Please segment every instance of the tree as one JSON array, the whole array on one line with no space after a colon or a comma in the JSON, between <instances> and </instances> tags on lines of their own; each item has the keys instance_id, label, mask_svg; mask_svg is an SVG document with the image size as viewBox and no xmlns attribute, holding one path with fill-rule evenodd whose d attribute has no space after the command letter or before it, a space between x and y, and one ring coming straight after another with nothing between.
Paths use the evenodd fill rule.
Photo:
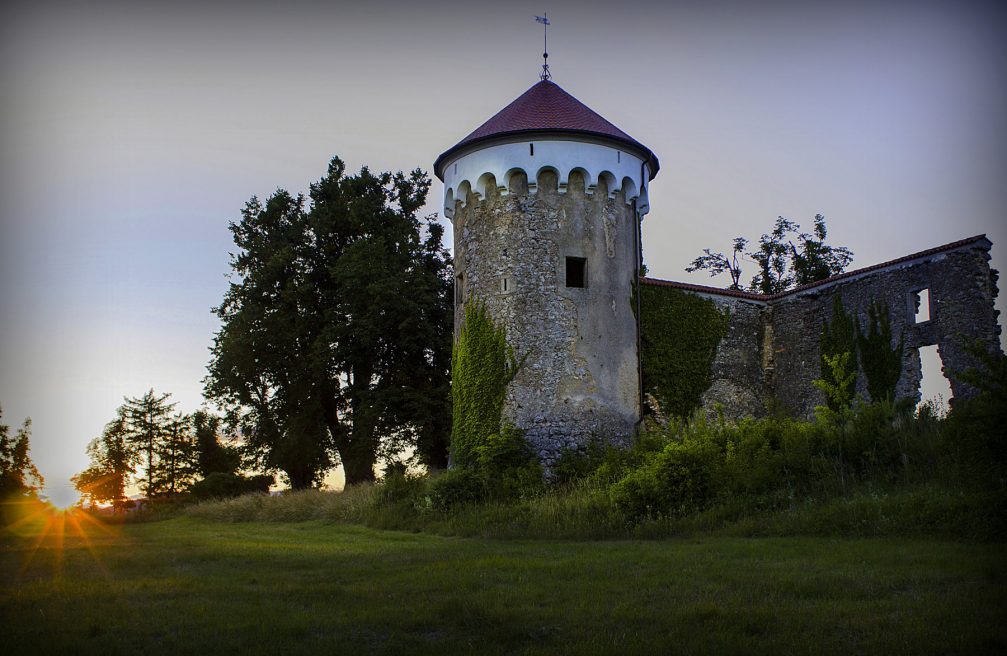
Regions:
<instances>
[{"instance_id":1,"label":"tree","mask_svg":"<svg viewBox=\"0 0 1007 656\"><path fill-rule=\"evenodd\" d=\"M116 419L106 424L101 436L88 443L87 452L91 460L89 467L71 478L74 485L81 495L92 503L110 502L114 513L123 513L130 503L126 497L125 491L137 461L136 455L126 443L130 433L121 407L120 412Z\"/></svg>"},{"instance_id":2,"label":"tree","mask_svg":"<svg viewBox=\"0 0 1007 656\"><path fill-rule=\"evenodd\" d=\"M243 436L243 450L251 462L268 471L283 470L294 489L314 486L333 463L331 439L324 433L318 389L311 382L325 375L327 363L312 352L319 328L317 318L313 322L306 319L319 311L305 280L305 256L310 248L304 198L279 190L263 204L254 196L243 208L241 221L229 225L239 251L231 260L233 279L220 306L214 309L222 324L214 340L205 384L207 397L215 399L228 409L228 422Z\"/></svg>"},{"instance_id":3,"label":"tree","mask_svg":"<svg viewBox=\"0 0 1007 656\"><path fill-rule=\"evenodd\" d=\"M836 412L852 406L855 394L857 351L857 324L852 315L845 310L841 296L837 295L833 297L832 319L828 322L823 321L820 339L820 371L823 384L818 387L826 392L828 408Z\"/></svg>"},{"instance_id":4,"label":"tree","mask_svg":"<svg viewBox=\"0 0 1007 656\"><path fill-rule=\"evenodd\" d=\"M741 271L739 259L748 243L747 239L740 237L734 238L732 253L730 258L719 252L714 253L709 249L704 249L704 254L694 260L690 266L686 267L686 271L691 273L700 270L709 270L711 277L727 271L730 275L732 282L729 289L736 290L743 290L740 283Z\"/></svg>"},{"instance_id":5,"label":"tree","mask_svg":"<svg viewBox=\"0 0 1007 656\"><path fill-rule=\"evenodd\" d=\"M799 248L790 241L791 255L791 265L795 284L799 286L826 279L844 271L853 259L853 253L847 247L834 247L824 244L827 234L825 218L822 214L815 214L813 233L802 233L798 235Z\"/></svg>"},{"instance_id":6,"label":"tree","mask_svg":"<svg viewBox=\"0 0 1007 656\"><path fill-rule=\"evenodd\" d=\"M0 423L0 498L35 496L44 485L44 479L30 458L31 419L27 418L14 436L10 437L10 426ZM0 419L2 419L2 408L0 408Z\"/></svg>"},{"instance_id":7,"label":"tree","mask_svg":"<svg viewBox=\"0 0 1007 656\"><path fill-rule=\"evenodd\" d=\"M853 254L848 248L825 245L827 233L824 216L818 213L814 218L814 230L810 233L799 232L800 224L780 216L771 231L760 236L757 249L744 254L748 240L740 236L734 239L731 257L707 249L686 268L687 273L706 269L712 276L727 272L731 277L730 289L742 290L740 282L742 273L738 256L747 255L758 265L758 272L752 279L749 287L751 291L769 295L783 292L795 286L806 284L827 278L842 272L852 262Z\"/></svg>"},{"instance_id":8,"label":"tree","mask_svg":"<svg viewBox=\"0 0 1007 656\"><path fill-rule=\"evenodd\" d=\"M234 447L222 443L220 437L222 421L220 417L206 411L200 410L190 415L190 422L194 432L196 455L196 464L198 473L205 477L213 473L234 474L240 465L240 455Z\"/></svg>"},{"instance_id":9,"label":"tree","mask_svg":"<svg viewBox=\"0 0 1007 656\"><path fill-rule=\"evenodd\" d=\"M901 375L904 344L904 336L900 336L898 343L893 346L889 310L886 303L872 301L868 309L868 323L866 332L858 323L857 328L857 346L859 351L860 363L866 379L868 392L872 400L876 402L884 400L894 401L896 387Z\"/></svg>"},{"instance_id":10,"label":"tree","mask_svg":"<svg viewBox=\"0 0 1007 656\"><path fill-rule=\"evenodd\" d=\"M777 220L772 231L760 237L758 250L748 253L759 266L759 273L754 276L750 284L750 290L765 294L772 294L781 293L793 285L794 279L788 259L792 251L786 240L787 235L793 233L799 228L797 224L780 216Z\"/></svg>"},{"instance_id":11,"label":"tree","mask_svg":"<svg viewBox=\"0 0 1007 656\"><path fill-rule=\"evenodd\" d=\"M126 445L136 455L144 469L144 474L139 480L146 498L152 498L170 491L170 470L165 468L170 465L170 459L165 459L165 444L170 440L171 416L176 404L168 402L172 394L168 393L159 396L152 389L139 398L125 398L125 403L120 409L126 428Z\"/></svg>"},{"instance_id":12,"label":"tree","mask_svg":"<svg viewBox=\"0 0 1007 656\"><path fill-rule=\"evenodd\" d=\"M311 208L305 210L305 199L279 189L263 204L253 197L231 228L239 252L231 261L234 279L216 312L223 326L215 338L206 384L207 396L222 402L245 436L246 453L267 470L282 470L293 488L314 486L338 458L344 468L348 485L373 480L375 463L383 447L388 453L413 444L427 463L442 462L446 444L451 313L449 257L441 244L443 232L429 217L424 225L417 217L431 183L422 172L373 174L365 167L355 176L346 176L343 161L333 158L326 176L310 187Z\"/></svg>"},{"instance_id":13,"label":"tree","mask_svg":"<svg viewBox=\"0 0 1007 656\"><path fill-rule=\"evenodd\" d=\"M161 458L163 465L165 491L169 494L174 494L185 491L193 481L197 471L197 460L198 454L188 417L179 412L170 417L166 425Z\"/></svg>"}]
</instances>

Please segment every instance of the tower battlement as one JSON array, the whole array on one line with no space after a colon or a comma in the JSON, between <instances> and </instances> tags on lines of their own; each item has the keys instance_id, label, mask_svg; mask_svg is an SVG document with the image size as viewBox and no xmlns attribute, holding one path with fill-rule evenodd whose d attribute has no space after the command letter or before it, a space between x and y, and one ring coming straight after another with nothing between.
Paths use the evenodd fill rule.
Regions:
<instances>
[{"instance_id":1,"label":"tower battlement","mask_svg":"<svg viewBox=\"0 0 1007 656\"><path fill-rule=\"evenodd\" d=\"M611 199L621 190L626 203L637 201L637 210L642 215L649 211L647 184L650 177L649 164L645 159L619 144L541 136L540 138L501 143L458 155L444 164L444 213L447 218L454 218L456 201L466 205L471 194L477 200L486 198L491 186L502 196L509 195L514 175L523 175L527 182L527 193L536 193L542 173L551 172L556 176L558 193L567 193L571 174L578 174L583 181L587 195L593 194L602 183Z\"/></svg>"}]
</instances>

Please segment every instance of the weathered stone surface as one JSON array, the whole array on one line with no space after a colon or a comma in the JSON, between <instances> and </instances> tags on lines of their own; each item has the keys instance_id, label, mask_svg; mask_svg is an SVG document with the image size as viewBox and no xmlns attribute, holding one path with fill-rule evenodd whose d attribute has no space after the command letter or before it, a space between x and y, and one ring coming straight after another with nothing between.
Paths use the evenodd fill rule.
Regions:
<instances>
[{"instance_id":1,"label":"weathered stone surface","mask_svg":"<svg viewBox=\"0 0 1007 656\"><path fill-rule=\"evenodd\" d=\"M999 328L994 302L997 293L995 277L988 264L991 244L985 238L969 241L958 247L922 255L878 268L871 268L839 279L775 297L740 298L722 293L684 289L714 299L720 306L730 308L729 334L721 341L712 369L712 385L703 397L704 407L711 413L719 406L727 417L760 416L772 405L793 417L811 417L815 406L823 404L825 399L811 382L820 377L820 335L823 323L831 316L833 297L839 294L847 310L866 328L871 301L888 304L893 337L905 336L903 371L895 394L900 398L920 398L921 369L919 347L936 344L955 398L966 398L975 392L952 374L977 365L963 346L979 340L987 349L999 351ZM914 297L922 289L930 290L930 320L916 323ZM861 371L857 383L857 392L867 399L866 381Z\"/></svg>"},{"instance_id":2,"label":"weathered stone surface","mask_svg":"<svg viewBox=\"0 0 1007 656\"><path fill-rule=\"evenodd\" d=\"M592 438L623 442L632 435L640 415L637 326L631 303L632 284L637 271L636 220L632 205L628 205L620 191L611 199L604 181L589 195L579 174L572 173L566 193L558 193L556 174L546 170L539 178L536 193L529 193L524 174L514 175L509 194L498 194L496 184L488 184L486 199L470 194L465 205L457 201L454 216L458 302L483 301L495 322L506 329L508 340L524 363L508 390L504 417L522 430L545 464L550 465L563 450L582 447ZM566 257L587 259L587 287L566 287ZM464 313L460 306L456 314L456 336Z\"/></svg>"},{"instance_id":3,"label":"weathered stone surface","mask_svg":"<svg viewBox=\"0 0 1007 656\"><path fill-rule=\"evenodd\" d=\"M710 413L721 412L727 417L758 416L763 415L771 393L770 383L772 368L764 356L764 334L767 329L768 310L764 304L729 297L704 295L715 301L720 309L727 309L729 318L728 331L719 344L711 369L711 385L702 398L703 407Z\"/></svg>"}]
</instances>

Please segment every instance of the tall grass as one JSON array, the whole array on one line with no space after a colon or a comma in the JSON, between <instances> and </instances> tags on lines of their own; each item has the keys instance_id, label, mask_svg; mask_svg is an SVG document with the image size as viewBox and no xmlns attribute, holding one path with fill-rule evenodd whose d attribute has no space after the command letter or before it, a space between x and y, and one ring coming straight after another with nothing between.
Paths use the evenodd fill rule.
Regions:
<instances>
[{"instance_id":1,"label":"tall grass","mask_svg":"<svg viewBox=\"0 0 1007 656\"><path fill-rule=\"evenodd\" d=\"M640 436L631 450L596 448L564 458L555 469L551 486L527 479L521 468L485 468L474 473L458 469L433 477L410 475L396 468L380 484L352 487L342 492L304 491L271 496L255 495L198 504L183 511L190 516L217 521L291 522L313 520L360 524L375 528L429 532L443 535L556 539L659 538L698 534L848 536L935 536L987 540L1007 539L1007 485L1004 478L1003 438L986 413L978 421L943 419L926 410L914 416L888 403L859 406L841 421L800 421L778 417L732 423L698 416Z\"/></svg>"},{"instance_id":2,"label":"tall grass","mask_svg":"<svg viewBox=\"0 0 1007 656\"><path fill-rule=\"evenodd\" d=\"M189 506L183 513L189 516L220 522L296 522L318 520L361 523L375 506L375 487L371 485L357 485L338 492L315 490L291 491L276 495L250 494L230 499L208 501Z\"/></svg>"}]
</instances>

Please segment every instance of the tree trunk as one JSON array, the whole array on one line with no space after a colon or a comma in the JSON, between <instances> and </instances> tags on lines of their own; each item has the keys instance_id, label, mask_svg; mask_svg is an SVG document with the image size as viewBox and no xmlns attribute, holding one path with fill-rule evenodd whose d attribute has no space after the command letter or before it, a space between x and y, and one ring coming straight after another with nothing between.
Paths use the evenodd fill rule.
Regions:
<instances>
[{"instance_id":1,"label":"tree trunk","mask_svg":"<svg viewBox=\"0 0 1007 656\"><path fill-rule=\"evenodd\" d=\"M289 479L291 490L303 490L312 488L314 480L314 473L310 468L302 467L291 467L283 469Z\"/></svg>"},{"instance_id":2,"label":"tree trunk","mask_svg":"<svg viewBox=\"0 0 1007 656\"><path fill-rule=\"evenodd\" d=\"M376 459L372 449L369 453L362 449L358 453L356 449L351 449L345 454L340 451L345 477L346 485L356 485L362 483L374 482L376 478L374 472L374 466Z\"/></svg>"}]
</instances>

